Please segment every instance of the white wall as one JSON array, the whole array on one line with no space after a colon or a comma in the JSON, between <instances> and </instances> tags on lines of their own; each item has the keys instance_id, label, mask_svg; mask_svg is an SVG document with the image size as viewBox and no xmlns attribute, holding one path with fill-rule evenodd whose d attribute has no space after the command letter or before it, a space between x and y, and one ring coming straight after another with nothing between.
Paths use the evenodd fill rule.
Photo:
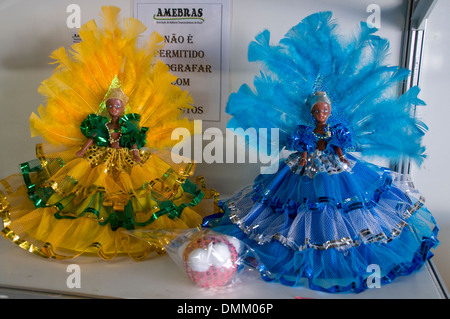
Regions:
<instances>
[{"instance_id":1,"label":"white wall","mask_svg":"<svg viewBox=\"0 0 450 319\"><path fill-rule=\"evenodd\" d=\"M450 156L450 149L448 145L450 134L448 120L450 116L450 104L448 96L450 85L450 81L448 77L450 73L450 44L448 12L450 12L450 1L443 1L438 1L427 22L425 43L420 84L421 90L421 96L427 104L418 115L429 125L429 130L424 139L424 143L427 148L428 157L420 169L416 168L412 169L412 175L415 185L425 196L428 208L433 214L440 228L439 238L441 243L435 253L434 261L447 286L450 287L450 221L449 206L447 200L450 193L450 171L448 167L448 163Z\"/></svg>"},{"instance_id":2,"label":"white wall","mask_svg":"<svg viewBox=\"0 0 450 319\"><path fill-rule=\"evenodd\" d=\"M34 146L40 139L30 139L28 117L43 101L37 92L40 82L50 76L53 67L48 65L48 55L57 47L70 45L72 32L66 25L68 4L75 3L80 6L82 23L98 17L101 5L115 5L121 7L123 16L132 15L132 0L39 0L5 0L0 2L0 107L0 179L17 171L18 164L34 158ZM294 25L308 15L318 11L332 10L339 22L341 31L345 34L352 32L361 21L365 21L370 14L366 10L369 5L375 3L381 8L381 26L379 34L391 41L390 64L399 65L406 6L404 0L314 0L231 0L231 16L230 93L237 91L242 83L252 83L254 75L260 71L258 65L247 63L247 47L255 35L266 28L270 30L275 43ZM442 94L447 90L449 81L446 77L450 72L446 57L450 56L445 31L450 28L444 14L450 10L450 1L439 1L429 20L425 49L421 87L421 96L429 105L422 115L431 129L425 140L429 156L422 168L413 170L413 178L417 186L427 198L428 205L441 227L441 245L436 251L435 263L446 283L450 287L450 275L446 273L450 266L449 248L450 242L450 218L446 210L445 195L449 193L449 173L444 164L449 155L448 149L441 146L440 139L450 136L444 121L449 112L446 105L448 98ZM239 164L220 164L210 165L200 164L197 173L205 175L208 183L222 193L230 193L245 184L250 183L259 171L259 165ZM219 127L224 128L228 117L224 117L224 121Z\"/></svg>"}]
</instances>

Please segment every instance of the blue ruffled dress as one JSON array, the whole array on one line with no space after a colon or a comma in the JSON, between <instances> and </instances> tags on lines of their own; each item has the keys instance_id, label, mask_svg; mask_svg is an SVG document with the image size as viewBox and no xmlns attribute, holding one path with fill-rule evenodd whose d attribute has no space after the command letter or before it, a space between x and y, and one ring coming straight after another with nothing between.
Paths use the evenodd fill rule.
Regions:
<instances>
[{"instance_id":1,"label":"blue ruffled dress","mask_svg":"<svg viewBox=\"0 0 450 319\"><path fill-rule=\"evenodd\" d=\"M333 293L347 291L360 292L379 283L383 285L402 275L407 275L420 268L433 254L429 250L438 245L437 233L438 229L433 217L424 205L424 199L414 188L410 180L405 176L381 167L360 160L348 153L346 155L350 165L340 161L334 150L335 145L345 151L353 147L352 134L345 126L339 124L329 127L328 136L319 136L313 132L313 127L299 125L290 136L286 149L293 151L286 159L281 161L278 172L274 174L261 174L255 180L254 184L242 189L225 202L225 214L214 229L220 232L237 237L257 252L261 262L260 271L264 280L277 281L290 286L307 285L312 289ZM309 152L306 166L299 166L301 155L304 151ZM322 151L316 150L319 139L327 140L327 148Z\"/></svg>"}]
</instances>

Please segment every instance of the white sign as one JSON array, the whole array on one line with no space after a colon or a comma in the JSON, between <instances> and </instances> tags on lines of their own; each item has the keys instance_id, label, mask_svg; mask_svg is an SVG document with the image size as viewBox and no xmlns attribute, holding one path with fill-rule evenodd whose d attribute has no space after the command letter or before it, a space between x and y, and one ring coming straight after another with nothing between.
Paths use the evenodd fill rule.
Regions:
<instances>
[{"instance_id":1,"label":"white sign","mask_svg":"<svg viewBox=\"0 0 450 319\"><path fill-rule=\"evenodd\" d=\"M186 111L188 118L219 123L228 97L229 40L230 24L229 0L197 0L185 1L181 0L167 1L134 0L134 16L148 27L144 36L148 36L151 32L156 31L164 37L166 44L160 52L160 58L168 65L171 72L179 78L174 84L190 92L194 100L194 108Z\"/></svg>"}]
</instances>

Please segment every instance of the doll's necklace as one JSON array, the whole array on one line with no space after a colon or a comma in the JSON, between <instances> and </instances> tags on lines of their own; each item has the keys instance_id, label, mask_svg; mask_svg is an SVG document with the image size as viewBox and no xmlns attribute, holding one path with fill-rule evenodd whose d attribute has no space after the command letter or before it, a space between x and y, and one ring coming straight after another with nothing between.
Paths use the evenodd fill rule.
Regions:
<instances>
[{"instance_id":1,"label":"doll's necklace","mask_svg":"<svg viewBox=\"0 0 450 319\"><path fill-rule=\"evenodd\" d=\"M122 136L122 134L121 130L117 128L115 129L110 129L107 125L112 123L106 123L105 125L108 131L109 138L108 139L108 140L110 144L117 143L119 142ZM120 133L118 138L116 139L112 138L111 133Z\"/></svg>"},{"instance_id":2,"label":"doll's necklace","mask_svg":"<svg viewBox=\"0 0 450 319\"><path fill-rule=\"evenodd\" d=\"M324 140L330 138L331 136L331 131L329 129L329 125L327 125L324 129L324 134L322 135L323 134L315 133L313 130L313 135L320 140Z\"/></svg>"}]
</instances>

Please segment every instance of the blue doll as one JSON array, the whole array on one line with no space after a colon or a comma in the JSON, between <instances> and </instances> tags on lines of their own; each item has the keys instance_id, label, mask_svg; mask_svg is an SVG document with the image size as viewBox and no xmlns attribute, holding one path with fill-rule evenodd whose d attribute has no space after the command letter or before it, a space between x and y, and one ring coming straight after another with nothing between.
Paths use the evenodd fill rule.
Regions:
<instances>
[{"instance_id":1,"label":"blue doll","mask_svg":"<svg viewBox=\"0 0 450 319\"><path fill-rule=\"evenodd\" d=\"M280 129L280 150L290 151L290 155L280 161L278 172L271 174L261 174L254 179L254 184L241 189L225 202L225 214L213 228L217 231L237 237L256 251L261 261L260 273L266 281L277 281L290 286L305 285L312 289L333 293L346 291L361 292L369 287L373 267L377 267L381 284L389 283L398 276L409 274L418 269L432 256L430 250L438 244L436 223L424 204L424 199L412 185L409 176L369 163L357 154L383 157L393 161L408 157L420 163L424 158L421 140L425 130L423 123L412 116L410 111L413 105L425 104L417 96L419 90L415 86L399 97L393 89L409 75L408 71L397 67L384 66L383 60L387 53L388 42L373 34L377 30L362 23L359 35L352 41L344 43L336 33L336 25L329 12L312 14L290 30L277 46L269 45L269 31L264 31L249 46L249 60L264 62L268 73L255 78L256 93L244 84L237 93L231 94L226 111L233 116L227 127L275 127Z\"/></svg>"}]
</instances>

